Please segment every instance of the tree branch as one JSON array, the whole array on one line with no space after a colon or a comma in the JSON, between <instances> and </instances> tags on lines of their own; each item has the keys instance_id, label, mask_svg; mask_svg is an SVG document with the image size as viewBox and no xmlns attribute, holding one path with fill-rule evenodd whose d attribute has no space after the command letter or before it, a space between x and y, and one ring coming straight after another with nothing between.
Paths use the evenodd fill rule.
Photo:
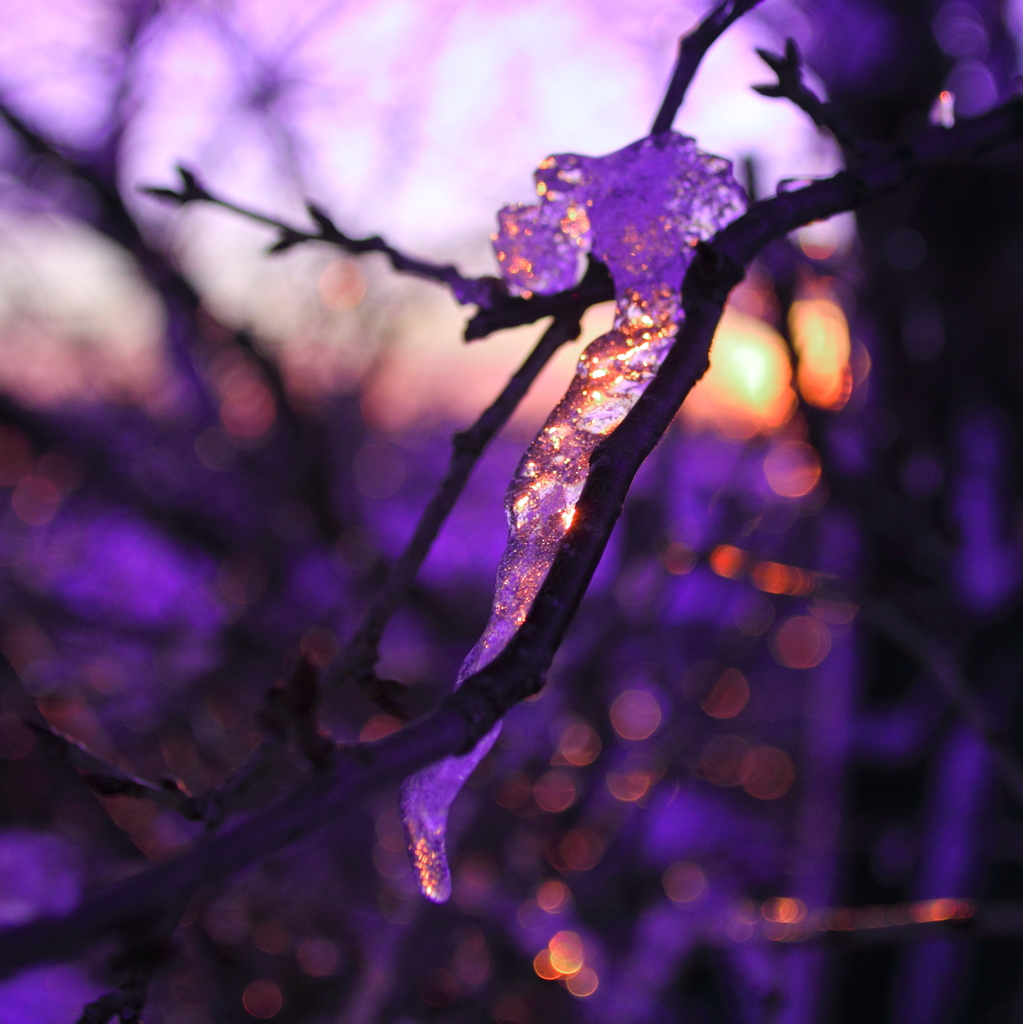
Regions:
<instances>
[{"instance_id":1,"label":"tree branch","mask_svg":"<svg viewBox=\"0 0 1023 1024\"><path fill-rule=\"evenodd\" d=\"M306 206L319 228L315 233L213 195L198 180L194 173L179 166L182 183L181 191L156 187L141 188L143 193L180 206L193 202L208 202L279 230L280 238L268 251L280 252L302 242L323 242L355 255L371 252L383 252L396 270L447 285L461 304L478 304L479 310L468 320L464 335L466 341L479 340L496 331L533 323L547 316L569 315L583 302L582 309L614 298L613 283L605 265L590 257L584 278L575 287L552 295L534 295L528 299L510 295L502 281L492 277L466 278L454 266L434 264L406 256L388 245L378 235L365 239L353 239L341 232L327 214L311 203Z\"/></svg>"},{"instance_id":2,"label":"tree branch","mask_svg":"<svg viewBox=\"0 0 1023 1024\"><path fill-rule=\"evenodd\" d=\"M892 639L928 670L928 674L939 684L949 702L960 717L988 747L995 770L1007 792L1019 809L1023 811L1023 761L1011 741L1008 731L993 727L989 709L970 684L953 653L940 641L915 625L894 606L882 604L874 606L867 605L862 610L868 623Z\"/></svg>"},{"instance_id":3,"label":"tree branch","mask_svg":"<svg viewBox=\"0 0 1023 1024\"><path fill-rule=\"evenodd\" d=\"M187 820L200 821L204 817L203 801L192 796L177 779L168 776L158 785L127 772L101 757L71 737L40 723L25 719L24 723L48 746L83 773L83 778L92 789L103 795L122 795L151 800L178 813Z\"/></svg>"},{"instance_id":4,"label":"tree branch","mask_svg":"<svg viewBox=\"0 0 1023 1024\"><path fill-rule=\"evenodd\" d=\"M595 451L574 520L522 627L495 660L471 677L434 712L380 741L355 745L340 752L329 771L306 779L284 798L219 835L200 838L189 851L93 895L65 916L43 918L0 933L0 974L6 975L35 963L73 958L96 940L159 913L202 885L217 885L242 868L317 830L366 796L447 755L466 752L517 702L538 690L604 550L636 471L673 419L681 403L707 367L710 345L728 293L761 247L801 225L858 206L871 194L898 186L937 163L974 156L1000 144L1023 139L1023 101L1016 101L951 129L931 129L900 150L887 152L852 174L846 172L756 204L707 244L701 244L683 283L684 324L660 371L620 426Z\"/></svg>"},{"instance_id":5,"label":"tree branch","mask_svg":"<svg viewBox=\"0 0 1023 1024\"><path fill-rule=\"evenodd\" d=\"M477 462L492 438L502 429L544 366L561 346L579 336L581 315L588 306L580 296L566 314L562 313L544 333L528 357L495 400L467 430L453 436L453 450L447 473L420 517L411 539L389 570L387 578L368 609L359 628L323 674L322 685L328 689L340 686L347 679L353 679L371 701L399 719L408 720L403 684L378 677L372 669L378 659L379 642L391 617L408 591ZM272 729L227 781L207 796L212 812L207 818L208 826L216 829L234 796L262 770L280 745L287 730ZM311 761L315 765L324 763L326 750L319 744ZM315 743L307 729L305 736Z\"/></svg>"},{"instance_id":6,"label":"tree branch","mask_svg":"<svg viewBox=\"0 0 1023 1024\"><path fill-rule=\"evenodd\" d=\"M801 56L795 41L790 37L786 42L784 55L777 55L763 49L757 49L758 56L776 73L777 84L753 85L753 90L766 97L787 99L805 112L819 129L830 131L839 143L852 150L863 150L863 144L857 140L850 126L841 119L831 104L822 101L808 88L803 80Z\"/></svg>"},{"instance_id":7,"label":"tree branch","mask_svg":"<svg viewBox=\"0 0 1023 1024\"><path fill-rule=\"evenodd\" d=\"M588 259L587 270L576 287L550 295L534 295L528 299L512 296L503 297L494 307L480 309L467 323L464 334L465 341L473 341L487 336L495 331L529 324L548 316L571 315L577 307L583 312L591 306L614 299L614 288L611 276L605 265L590 255Z\"/></svg>"},{"instance_id":8,"label":"tree branch","mask_svg":"<svg viewBox=\"0 0 1023 1024\"><path fill-rule=\"evenodd\" d=\"M470 428L453 436L453 450L446 475L420 517L412 537L401 554L392 565L385 583L374 599L359 628L337 661L330 678L339 682L348 674L359 678L359 672L372 668L378 658L378 646L387 623L406 594L486 446L505 424L541 370L562 345L578 337L581 329L580 319L585 307L583 299L576 299L575 308L560 314L544 333L530 354L499 395Z\"/></svg>"},{"instance_id":9,"label":"tree branch","mask_svg":"<svg viewBox=\"0 0 1023 1024\"><path fill-rule=\"evenodd\" d=\"M493 305L508 294L502 281L494 277L469 278L464 276L452 264L440 265L408 256L391 246L378 236L360 239L349 236L339 229L328 214L315 204L307 201L306 207L310 217L316 224L316 230L311 231L214 195L199 182L195 173L180 165L176 167L183 183L179 191L160 187L144 187L139 190L144 194L180 206L196 202L206 202L234 212L248 219L275 229L278 233L278 240L268 248L270 253L279 253L305 242L322 242L354 255L376 252L384 255L396 271L447 285L461 304L474 303L485 308Z\"/></svg>"},{"instance_id":10,"label":"tree branch","mask_svg":"<svg viewBox=\"0 0 1023 1024\"><path fill-rule=\"evenodd\" d=\"M661 134L670 130L690 84L705 54L731 24L758 4L761 0L722 0L695 29L680 38L678 56L663 102L651 129L651 135Z\"/></svg>"}]
</instances>

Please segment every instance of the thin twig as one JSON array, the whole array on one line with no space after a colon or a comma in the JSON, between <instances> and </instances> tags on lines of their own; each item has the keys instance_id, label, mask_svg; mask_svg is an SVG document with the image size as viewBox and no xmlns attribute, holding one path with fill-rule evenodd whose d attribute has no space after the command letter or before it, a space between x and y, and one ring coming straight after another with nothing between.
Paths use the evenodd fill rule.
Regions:
<instances>
[{"instance_id":1,"label":"thin twig","mask_svg":"<svg viewBox=\"0 0 1023 1024\"><path fill-rule=\"evenodd\" d=\"M971 685L954 654L936 637L921 629L891 604L865 605L862 610L867 623L888 636L924 666L939 685L955 711L984 743L990 751L994 768L1004 787L1019 809L1023 810L1023 760L1015 748L1007 731L993 726L990 712L985 703Z\"/></svg>"},{"instance_id":2,"label":"thin twig","mask_svg":"<svg viewBox=\"0 0 1023 1024\"><path fill-rule=\"evenodd\" d=\"M203 820L203 801L192 796L179 780L168 776L158 785L121 769L92 751L71 737L46 725L25 719L24 723L48 746L83 773L83 777L90 787L102 795L121 795L150 800L179 814L187 820L196 821Z\"/></svg>"},{"instance_id":3,"label":"thin twig","mask_svg":"<svg viewBox=\"0 0 1023 1024\"><path fill-rule=\"evenodd\" d=\"M378 646L385 628L397 607L404 598L486 446L505 424L544 366L562 345L578 337L581 329L580 320L583 308L580 301L576 309L562 314L549 326L527 358L495 400L467 430L454 435L452 453L447 472L422 514L411 538L401 554L392 565L385 583L374 599L360 626L339 658L332 678L339 679L372 668L378 658Z\"/></svg>"},{"instance_id":4,"label":"thin twig","mask_svg":"<svg viewBox=\"0 0 1023 1024\"><path fill-rule=\"evenodd\" d=\"M723 0L703 20L696 28L680 38L677 60L661 107L652 126L651 135L658 135L670 130L690 84L705 54L731 24L758 4L761 0Z\"/></svg>"},{"instance_id":5,"label":"thin twig","mask_svg":"<svg viewBox=\"0 0 1023 1024\"><path fill-rule=\"evenodd\" d=\"M331 245L355 255L371 252L384 253L395 270L447 285L461 304L475 304L480 308L467 322L464 335L466 341L480 340L496 331L533 323L547 316L569 314L583 302L582 309L614 298L613 282L603 264L591 258L587 272L576 287L550 295L534 295L527 299L509 294L503 282L493 277L467 278L452 265L439 265L407 256L390 246L378 236L362 239L351 238L340 231L329 216L313 203L306 206L317 227L315 231L295 226L280 219L216 196L200 183L194 172L179 166L182 185L180 190L146 186L140 191L155 198L181 206L194 202L208 202L275 229L280 235L269 251L276 254L302 242L318 242Z\"/></svg>"},{"instance_id":6,"label":"thin twig","mask_svg":"<svg viewBox=\"0 0 1023 1024\"><path fill-rule=\"evenodd\" d=\"M0 115L30 153L51 157L70 176L88 184L100 200L94 226L134 255L149 282L160 295L168 317L167 336L176 364L204 409L207 419L216 419L216 400L199 370L195 347L197 333L196 318L201 304L200 297L191 284L163 253L149 244L126 206L118 190L113 162L110 158L93 160L88 155L62 150L6 105L0 102ZM296 433L304 426L291 403L278 365L260 352L246 332L236 332L224 327L223 332L258 363L269 384L283 416ZM116 479L120 466L107 466L101 449L76 437L66 439L72 448L85 448L84 459L90 466L100 467ZM187 528L200 542L210 546L210 539L198 516L177 515L179 519L188 518ZM320 501L310 501L318 524L330 527ZM167 510L150 503L157 518L168 518ZM313 464L307 474L310 480L320 468ZM132 489L119 485L118 489L127 498ZM134 503L145 501L136 495L130 495ZM218 537L213 547L220 548L224 542Z\"/></svg>"},{"instance_id":7,"label":"thin twig","mask_svg":"<svg viewBox=\"0 0 1023 1024\"><path fill-rule=\"evenodd\" d=\"M533 323L547 316L571 315L576 308L584 311L594 305L613 300L615 296L613 280L604 264L590 256L585 274L578 284L570 289L550 295L535 294L528 299L510 296L491 308L481 308L467 323L464 334L466 342L483 338L496 331Z\"/></svg>"},{"instance_id":8,"label":"thin twig","mask_svg":"<svg viewBox=\"0 0 1023 1024\"><path fill-rule=\"evenodd\" d=\"M305 656L300 656L286 683L271 688L267 695L264 708L259 717L270 733L282 740L290 738L317 772L328 770L336 749L334 743L318 732L316 716L319 700L319 683L317 670Z\"/></svg>"},{"instance_id":9,"label":"thin twig","mask_svg":"<svg viewBox=\"0 0 1023 1024\"><path fill-rule=\"evenodd\" d=\"M386 580L367 611L358 629L322 676L321 684L326 689L334 688L352 678L373 702L397 718L408 720L404 685L394 680L380 679L372 669L378 659L379 642L388 622L406 595L486 446L504 426L544 366L561 346L579 335L586 300L578 299L573 308L552 323L495 400L468 429L453 436L453 450L447 473L421 515L409 543L390 568ZM230 777L206 797L211 810L207 820L209 828L217 828L236 797L266 765L282 743L282 735L269 733Z\"/></svg>"},{"instance_id":10,"label":"thin twig","mask_svg":"<svg viewBox=\"0 0 1023 1024\"><path fill-rule=\"evenodd\" d=\"M341 231L328 214L317 205L307 201L306 210L316 226L315 230L309 230L215 195L202 185L193 171L179 165L177 169L182 182L180 190L157 187L144 187L139 190L144 194L181 207L197 201L218 206L276 230L279 238L269 247L269 253L279 253L305 242L322 242L354 255L373 252L383 254L397 271L447 285L460 303L489 307L507 295L507 289L499 279L492 277L470 278L463 275L452 264L442 265L408 256L387 243L379 236L354 238Z\"/></svg>"},{"instance_id":11,"label":"thin twig","mask_svg":"<svg viewBox=\"0 0 1023 1024\"><path fill-rule=\"evenodd\" d=\"M791 37L786 41L784 55L778 55L763 49L757 49L758 56L777 74L776 84L753 85L753 90L766 97L787 99L806 113L818 128L830 131L839 143L851 150L862 150L864 145L855 135L850 126L843 121L831 104L821 100L804 82L802 59L795 41Z\"/></svg>"},{"instance_id":12,"label":"thin twig","mask_svg":"<svg viewBox=\"0 0 1023 1024\"><path fill-rule=\"evenodd\" d=\"M952 129L930 130L908 144L861 167L857 176L846 172L756 204L707 244L701 244L683 283L684 325L658 373L619 427L595 450L573 523L523 624L501 654L444 700L436 711L379 741L352 745L339 753L330 771L307 778L284 797L217 836L203 837L187 852L95 894L66 915L44 918L5 931L0 938L0 976L33 964L73 958L102 937L165 910L202 885L219 885L235 872L309 834L372 793L445 756L467 751L518 701L537 692L602 555L635 474L675 416L685 397L708 367L710 346L729 291L743 276L743 269L764 245L806 223L857 207L871 194L901 185L938 162L970 157L1023 137L1023 101L1016 101Z\"/></svg>"}]
</instances>

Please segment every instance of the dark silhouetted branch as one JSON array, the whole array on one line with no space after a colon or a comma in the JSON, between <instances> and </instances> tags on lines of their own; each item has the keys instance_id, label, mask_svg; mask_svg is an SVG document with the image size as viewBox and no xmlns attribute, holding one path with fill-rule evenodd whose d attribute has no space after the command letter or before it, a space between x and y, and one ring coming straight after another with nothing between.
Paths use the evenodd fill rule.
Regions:
<instances>
[{"instance_id":1,"label":"dark silhouetted branch","mask_svg":"<svg viewBox=\"0 0 1023 1024\"><path fill-rule=\"evenodd\" d=\"M490 307L508 294L503 282L493 277L471 278L463 276L453 265L440 265L408 256L386 243L381 237L353 238L339 229L329 215L313 203L307 202L306 207L310 217L316 223L316 230L307 230L214 195L203 186L192 171L178 165L182 185L180 190L155 187L141 188L143 194L181 206L196 202L206 202L232 211L248 219L275 229L279 238L268 248L271 253L283 252L300 243L319 242L333 246L353 255L379 253L385 256L396 271L447 285L460 303Z\"/></svg>"},{"instance_id":2,"label":"dark silhouetted branch","mask_svg":"<svg viewBox=\"0 0 1023 1024\"><path fill-rule=\"evenodd\" d=\"M970 684L957 659L944 643L915 624L894 606L883 604L863 607L864 618L873 628L885 634L920 663L939 686L955 711L989 749L995 771L1007 792L1019 809L1023 810L1023 761L1012 743L1007 729L998 729L992 723L991 714L984 701Z\"/></svg>"},{"instance_id":3,"label":"dark silhouetted branch","mask_svg":"<svg viewBox=\"0 0 1023 1024\"><path fill-rule=\"evenodd\" d=\"M30 964L73 958L100 938L163 912L200 886L220 884L237 871L315 831L370 794L447 755L466 752L517 702L538 691L603 553L638 468L672 422L682 402L709 366L709 351L727 296L763 245L808 222L858 207L869 195L903 184L936 163L975 156L1000 144L1023 139L1023 101L1017 101L951 129L935 129L861 167L857 175L846 172L753 205L748 212L701 246L681 288L686 319L658 374L618 428L595 450L575 518L521 628L500 655L444 700L437 710L378 742L356 744L339 752L328 772L309 777L279 801L219 834L199 839L189 851L93 895L68 914L34 921L0 933L0 974L9 974Z\"/></svg>"},{"instance_id":4,"label":"dark silhouetted branch","mask_svg":"<svg viewBox=\"0 0 1023 1024\"><path fill-rule=\"evenodd\" d=\"M467 323L464 335L466 341L473 341L487 336L497 330L515 327L535 322L547 316L558 316L563 313L571 315L577 307L584 311L591 306L614 299L614 288L610 273L604 264L589 256L586 274L574 288L551 295L533 295L530 299L508 296L491 308L481 308Z\"/></svg>"},{"instance_id":5,"label":"dark silhouetted branch","mask_svg":"<svg viewBox=\"0 0 1023 1024\"><path fill-rule=\"evenodd\" d=\"M26 719L25 723L49 747L82 772L84 780L97 792L105 796L122 795L150 800L174 811L188 820L201 821L204 815L203 801L190 795L179 780L167 777L158 785L124 771L93 752L71 737L49 727Z\"/></svg>"},{"instance_id":6,"label":"dark silhouetted branch","mask_svg":"<svg viewBox=\"0 0 1023 1024\"><path fill-rule=\"evenodd\" d=\"M378 659L379 642L389 620L405 596L482 453L495 435L502 429L544 366L562 345L578 337L585 300L579 298L571 310L554 321L496 399L467 430L455 435L449 469L423 512L407 547L392 565L384 583L364 617L362 624L325 672L323 682L327 688L334 688L351 678L371 701L400 720L409 720L405 685L397 681L379 678L373 669ZM205 796L207 828L217 829L234 801L268 764L292 729L286 688L272 690L260 718L270 731L225 782ZM314 699L295 739L314 767L325 767L333 754L334 746L316 732Z\"/></svg>"},{"instance_id":7,"label":"dark silhouetted branch","mask_svg":"<svg viewBox=\"0 0 1023 1024\"><path fill-rule=\"evenodd\" d=\"M302 655L286 682L271 689L267 695L264 709L258 717L272 734L282 741L290 737L316 771L325 771L330 765L336 750L334 743L319 733L316 719L319 697L317 669Z\"/></svg>"},{"instance_id":8,"label":"dark silhouetted branch","mask_svg":"<svg viewBox=\"0 0 1023 1024\"><path fill-rule=\"evenodd\" d=\"M528 299L511 296L501 279L492 277L466 278L453 265L439 265L409 257L390 246L378 236L358 240L344 234L327 214L310 202L306 207L317 228L308 230L221 198L208 191L191 171L179 166L182 185L180 190L146 186L141 191L155 198L181 206L194 202L208 202L275 229L280 235L269 252L281 252L303 242L322 242L354 255L377 251L386 256L395 270L447 285L461 304L477 304L479 310L467 323L464 336L466 341L479 340L498 330L531 324L547 316L570 315L582 304L582 309L614 298L613 283L604 265L591 258L586 274L575 288L551 295L535 295Z\"/></svg>"},{"instance_id":9,"label":"dark silhouetted branch","mask_svg":"<svg viewBox=\"0 0 1023 1024\"><path fill-rule=\"evenodd\" d=\"M806 113L818 128L829 130L840 144L855 151L864 147L855 137L850 127L841 120L832 106L818 98L807 86L803 80L803 68L801 56L795 41L789 37L786 42L784 55L777 55L763 49L757 49L758 55L777 75L778 83L751 86L755 91L767 97L787 99Z\"/></svg>"},{"instance_id":10,"label":"dark silhouetted branch","mask_svg":"<svg viewBox=\"0 0 1023 1024\"><path fill-rule=\"evenodd\" d=\"M670 130L690 84L705 54L731 24L758 4L761 0L725 0L710 12L696 28L680 38L678 56L663 102L651 129L651 135L661 134Z\"/></svg>"},{"instance_id":11,"label":"dark silhouetted branch","mask_svg":"<svg viewBox=\"0 0 1023 1024\"><path fill-rule=\"evenodd\" d=\"M453 436L453 450L447 472L421 516L411 539L391 567L384 585L374 599L360 627L336 662L331 678L339 680L352 675L379 702L380 694L374 694L373 686L380 681L370 672L378 657L378 646L386 625L407 593L443 525L464 488L472 471L487 445L506 423L542 369L562 345L578 337L585 299L578 298L569 310L560 314L544 333L532 351L496 399L467 430ZM392 704L387 710L403 715L403 709Z\"/></svg>"}]
</instances>

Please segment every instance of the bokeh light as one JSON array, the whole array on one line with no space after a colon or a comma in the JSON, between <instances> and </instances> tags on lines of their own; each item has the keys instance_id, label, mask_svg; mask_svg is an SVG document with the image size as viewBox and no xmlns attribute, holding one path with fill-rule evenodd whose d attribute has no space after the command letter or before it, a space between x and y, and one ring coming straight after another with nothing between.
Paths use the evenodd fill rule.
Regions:
<instances>
[{"instance_id":1,"label":"bokeh light","mask_svg":"<svg viewBox=\"0 0 1023 1024\"><path fill-rule=\"evenodd\" d=\"M798 356L797 384L802 397L812 405L828 409L840 409L848 401L852 386L850 363L851 347L847 320L827 278L816 279L805 277L798 298L792 304L789 314L789 325L794 349Z\"/></svg>"},{"instance_id":2,"label":"bokeh light","mask_svg":"<svg viewBox=\"0 0 1023 1024\"><path fill-rule=\"evenodd\" d=\"M821 474L821 465L819 456L812 446L804 442L796 441L784 441L772 445L765 458L763 466L765 478L773 491L782 497L797 498L805 496L816 486Z\"/></svg>"},{"instance_id":3,"label":"bokeh light","mask_svg":"<svg viewBox=\"0 0 1023 1024\"><path fill-rule=\"evenodd\" d=\"M533 794L537 804L541 809L554 813L559 813L568 809L576 800L576 787L571 777L562 771L553 770L546 773L538 779L533 788Z\"/></svg>"},{"instance_id":4,"label":"bokeh light","mask_svg":"<svg viewBox=\"0 0 1023 1024\"><path fill-rule=\"evenodd\" d=\"M788 421L795 409L795 396L790 387L791 369L784 342L774 329L762 321L728 307L715 334L710 355L710 369L693 389L682 409L682 420L691 427L714 427L730 438L748 438L760 433L771 433Z\"/></svg>"},{"instance_id":5,"label":"bokeh light","mask_svg":"<svg viewBox=\"0 0 1023 1024\"><path fill-rule=\"evenodd\" d=\"M267 980L258 980L252 982L245 988L242 999L245 1010L252 1016L258 1019L269 1019L277 1015L283 1007L284 1000L280 988L274 982Z\"/></svg>"},{"instance_id":6,"label":"bokeh light","mask_svg":"<svg viewBox=\"0 0 1023 1024\"><path fill-rule=\"evenodd\" d=\"M784 897L779 897L766 900L761 908L764 919L771 922L786 924L795 924L804 920L807 913L806 905L801 900Z\"/></svg>"},{"instance_id":7,"label":"bokeh light","mask_svg":"<svg viewBox=\"0 0 1023 1024\"><path fill-rule=\"evenodd\" d=\"M781 749L768 746L757 746L748 751L744 756L739 769L740 781L743 788L748 794L758 799L767 801L778 799L789 791L796 778L795 768L790 757Z\"/></svg>"},{"instance_id":8,"label":"bokeh light","mask_svg":"<svg viewBox=\"0 0 1023 1024\"><path fill-rule=\"evenodd\" d=\"M749 699L749 686L743 673L735 668L728 668L719 677L708 694L701 703L701 708L711 717L721 719L733 718L743 710Z\"/></svg>"},{"instance_id":9,"label":"bokeh light","mask_svg":"<svg viewBox=\"0 0 1023 1024\"><path fill-rule=\"evenodd\" d=\"M605 780L609 791L618 800L624 802L634 802L644 797L650 788L653 780L649 772L637 769L629 771L608 773Z\"/></svg>"},{"instance_id":10,"label":"bokeh light","mask_svg":"<svg viewBox=\"0 0 1023 1024\"><path fill-rule=\"evenodd\" d=\"M662 713L657 700L652 694L644 690L625 690L613 703L610 710L611 723L618 735L624 739L635 741L647 739L659 728L662 720Z\"/></svg>"},{"instance_id":11,"label":"bokeh light","mask_svg":"<svg viewBox=\"0 0 1023 1024\"><path fill-rule=\"evenodd\" d=\"M567 910L571 903L571 892L566 884L556 879L549 879L541 885L536 894L536 901L540 908L550 914L559 914Z\"/></svg>"},{"instance_id":12,"label":"bokeh light","mask_svg":"<svg viewBox=\"0 0 1023 1024\"><path fill-rule=\"evenodd\" d=\"M601 749L601 741L595 729L587 723L576 720L567 725L561 733L558 749L552 763L563 763L578 767L582 767L592 763L599 756Z\"/></svg>"},{"instance_id":13,"label":"bokeh light","mask_svg":"<svg viewBox=\"0 0 1023 1024\"><path fill-rule=\"evenodd\" d=\"M560 866L569 871L580 872L589 871L599 863L604 853L604 844L599 834L594 830L586 828L578 828L570 831L561 838L556 847L557 859L555 866Z\"/></svg>"},{"instance_id":14,"label":"bokeh light","mask_svg":"<svg viewBox=\"0 0 1023 1024\"><path fill-rule=\"evenodd\" d=\"M771 635L771 650L779 664L789 668L804 669L813 668L822 663L831 649L831 637L826 625L817 618L810 616L793 616L784 620Z\"/></svg>"},{"instance_id":15,"label":"bokeh light","mask_svg":"<svg viewBox=\"0 0 1023 1024\"><path fill-rule=\"evenodd\" d=\"M705 892L707 888L707 881L704 873L698 865L683 861L678 861L671 864L665 871L662 878L663 887L669 898L676 903L690 903L700 898Z\"/></svg>"}]
</instances>

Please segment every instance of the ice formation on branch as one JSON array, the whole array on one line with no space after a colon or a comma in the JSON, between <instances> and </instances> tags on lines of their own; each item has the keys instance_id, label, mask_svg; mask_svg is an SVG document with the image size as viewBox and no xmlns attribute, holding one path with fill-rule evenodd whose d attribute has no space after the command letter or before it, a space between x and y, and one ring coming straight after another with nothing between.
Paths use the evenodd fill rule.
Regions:
<instances>
[{"instance_id":1,"label":"ice formation on branch","mask_svg":"<svg viewBox=\"0 0 1023 1024\"><path fill-rule=\"evenodd\" d=\"M568 289L576 283L586 251L607 265L615 283L616 309L613 328L586 347L569 389L521 460L505 498L510 537L499 567L493 611L486 630L463 664L456 685L494 659L521 624L553 561L560 540L571 525L594 448L627 414L656 372L673 341L680 323L680 284L699 240L706 240L744 211L746 201L727 160L700 152L692 139L671 132L645 138L607 157L561 154L544 159L535 174L539 204L506 206L499 213L499 231L493 238L501 271L512 291L525 296ZM499 722L468 755L447 758L405 780L401 805L412 857L422 892L437 903L448 899L452 885L444 847L448 809L468 776L493 745L501 728Z\"/></svg>"}]
</instances>

